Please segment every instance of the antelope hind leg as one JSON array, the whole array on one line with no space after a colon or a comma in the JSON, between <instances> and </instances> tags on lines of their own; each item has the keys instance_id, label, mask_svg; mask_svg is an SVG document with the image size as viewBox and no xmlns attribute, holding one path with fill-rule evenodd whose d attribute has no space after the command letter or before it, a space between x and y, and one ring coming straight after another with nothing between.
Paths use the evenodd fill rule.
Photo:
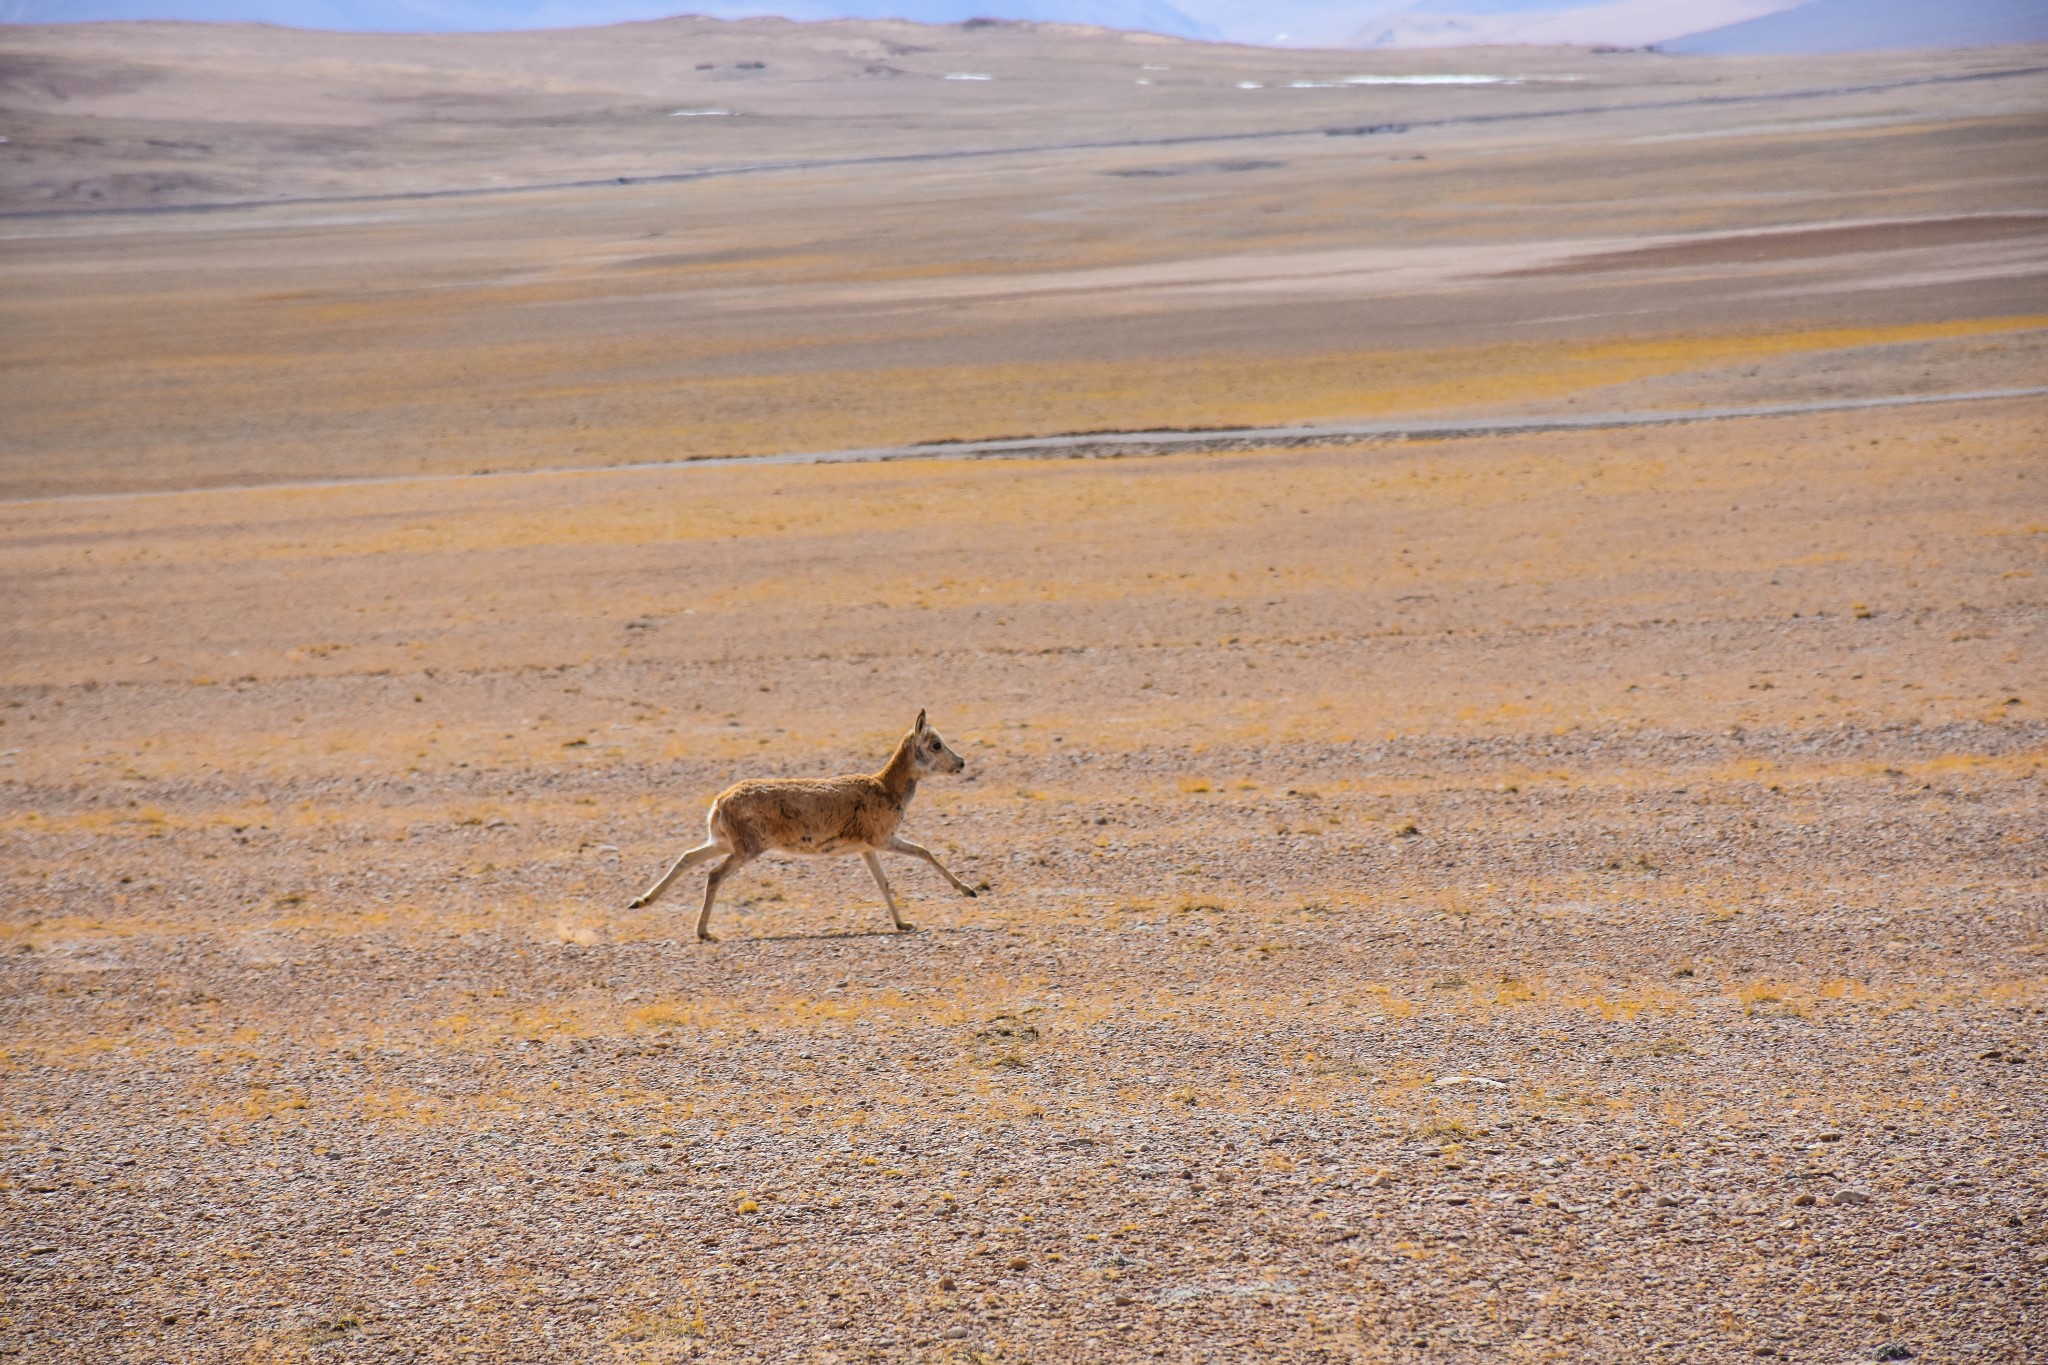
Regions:
<instances>
[{"instance_id":1,"label":"antelope hind leg","mask_svg":"<svg viewBox=\"0 0 2048 1365\"><path fill-rule=\"evenodd\" d=\"M955 888L970 898L977 897L977 892L958 878L945 867L928 848L896 835L887 846L893 851L922 859L939 871Z\"/></svg>"},{"instance_id":2,"label":"antelope hind leg","mask_svg":"<svg viewBox=\"0 0 2048 1365\"><path fill-rule=\"evenodd\" d=\"M708 874L703 905L696 925L696 937L701 941L714 941L713 936L707 930L719 887L725 877L750 860L738 851L733 851Z\"/></svg>"},{"instance_id":3,"label":"antelope hind leg","mask_svg":"<svg viewBox=\"0 0 2048 1365\"><path fill-rule=\"evenodd\" d=\"M863 850L862 856L875 881L883 894L895 928L900 932L912 930L916 927L902 918L878 858L873 850Z\"/></svg>"},{"instance_id":4,"label":"antelope hind leg","mask_svg":"<svg viewBox=\"0 0 2048 1365\"><path fill-rule=\"evenodd\" d=\"M637 909L650 905L660 898L676 877L689 868L723 850L724 846L715 841L708 841L683 854L652 887L631 902L629 908Z\"/></svg>"}]
</instances>

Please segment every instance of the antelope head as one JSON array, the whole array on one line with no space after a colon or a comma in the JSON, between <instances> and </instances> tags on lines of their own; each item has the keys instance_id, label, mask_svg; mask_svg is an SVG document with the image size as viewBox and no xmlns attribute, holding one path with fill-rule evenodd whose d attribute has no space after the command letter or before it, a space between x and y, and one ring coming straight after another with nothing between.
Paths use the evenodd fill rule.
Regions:
<instances>
[{"instance_id":1,"label":"antelope head","mask_svg":"<svg viewBox=\"0 0 2048 1365\"><path fill-rule=\"evenodd\" d=\"M921 710L907 738L912 747L915 770L921 775L932 772L954 774L964 771L964 759L947 745L939 734L928 725L925 712Z\"/></svg>"}]
</instances>

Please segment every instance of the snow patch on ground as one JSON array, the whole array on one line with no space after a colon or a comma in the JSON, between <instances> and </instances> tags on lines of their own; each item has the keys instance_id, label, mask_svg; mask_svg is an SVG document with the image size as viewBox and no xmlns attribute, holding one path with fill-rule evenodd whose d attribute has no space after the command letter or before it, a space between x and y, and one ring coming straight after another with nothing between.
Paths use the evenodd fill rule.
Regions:
<instances>
[{"instance_id":1,"label":"snow patch on ground","mask_svg":"<svg viewBox=\"0 0 2048 1365\"><path fill-rule=\"evenodd\" d=\"M1577 82L1587 78L1580 76L1560 76L1526 77L1474 74L1423 74L1419 75L1366 75L1345 78L1343 85L1403 85L1408 86L1518 84L1538 82Z\"/></svg>"}]
</instances>

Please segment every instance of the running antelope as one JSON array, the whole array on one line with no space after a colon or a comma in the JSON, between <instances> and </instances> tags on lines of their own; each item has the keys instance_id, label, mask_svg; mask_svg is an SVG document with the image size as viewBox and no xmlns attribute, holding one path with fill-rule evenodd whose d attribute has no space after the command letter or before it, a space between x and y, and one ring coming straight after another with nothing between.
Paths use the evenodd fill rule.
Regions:
<instances>
[{"instance_id":1,"label":"running antelope","mask_svg":"<svg viewBox=\"0 0 2048 1365\"><path fill-rule=\"evenodd\" d=\"M710 870L696 930L698 939L710 942L709 922L720 885L729 875L764 852L777 850L807 855L860 854L884 896L895 928L905 932L915 927L902 918L877 855L881 850L905 854L930 862L960 893L973 898L977 893L943 866L930 850L896 833L922 775L933 772L958 774L966 764L929 726L922 710L912 728L903 736L887 764L876 774L817 779L756 779L736 783L715 798L707 814L707 840L683 854L653 886L631 903L631 909L653 904L686 869L723 853L723 860Z\"/></svg>"}]
</instances>

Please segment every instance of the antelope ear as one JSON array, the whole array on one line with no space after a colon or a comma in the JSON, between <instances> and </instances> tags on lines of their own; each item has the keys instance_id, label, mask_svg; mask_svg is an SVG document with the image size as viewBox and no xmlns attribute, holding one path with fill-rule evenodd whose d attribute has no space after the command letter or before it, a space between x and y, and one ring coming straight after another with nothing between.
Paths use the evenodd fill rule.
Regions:
<instances>
[{"instance_id":1,"label":"antelope ear","mask_svg":"<svg viewBox=\"0 0 2048 1365\"><path fill-rule=\"evenodd\" d=\"M922 733L928 728L925 710L921 709L917 717L913 730L914 733Z\"/></svg>"}]
</instances>

